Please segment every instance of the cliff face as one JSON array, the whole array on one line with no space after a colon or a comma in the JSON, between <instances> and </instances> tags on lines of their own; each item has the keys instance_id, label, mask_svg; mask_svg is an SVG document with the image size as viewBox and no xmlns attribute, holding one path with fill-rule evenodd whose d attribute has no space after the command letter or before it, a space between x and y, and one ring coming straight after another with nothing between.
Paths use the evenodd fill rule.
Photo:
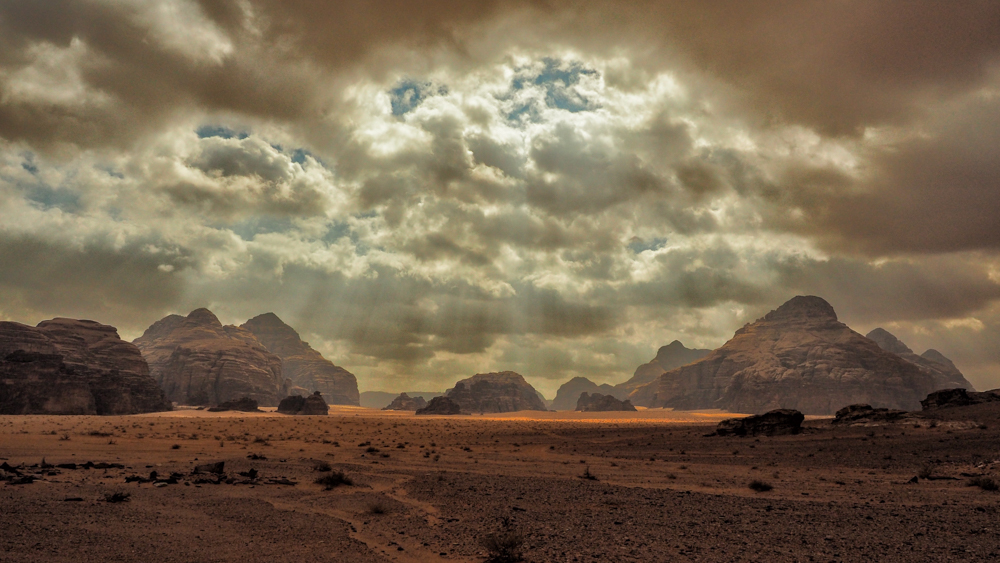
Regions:
<instances>
[{"instance_id":1,"label":"cliff face","mask_svg":"<svg viewBox=\"0 0 1000 563\"><path fill-rule=\"evenodd\" d=\"M185 317L171 315L155 323L134 343L141 351L149 365L150 373L163 389L168 399L179 403L197 405L213 405L243 397L249 397L264 406L276 406L282 397L286 396L291 383L283 377L280 358L270 352L247 330L233 326L223 326L215 315L206 309L197 309Z\"/></svg>"},{"instance_id":2,"label":"cliff face","mask_svg":"<svg viewBox=\"0 0 1000 563\"><path fill-rule=\"evenodd\" d=\"M660 348L654 359L647 363L639 366L634 373L633 377L627 381L614 386L617 392L612 394L619 398L626 397L639 386L652 382L665 372L698 360L708 355L712 351L705 349L688 349L680 342L676 340Z\"/></svg>"},{"instance_id":3,"label":"cliff face","mask_svg":"<svg viewBox=\"0 0 1000 563\"><path fill-rule=\"evenodd\" d=\"M479 374L456 383L455 387L447 392L446 396L460 406L463 412L472 413L499 413L526 410L547 410L534 388L524 380L522 375L508 371L496 373Z\"/></svg>"},{"instance_id":4,"label":"cliff face","mask_svg":"<svg viewBox=\"0 0 1000 563\"><path fill-rule=\"evenodd\" d=\"M936 350L930 349L919 355L915 354L908 346L887 331L881 328L876 328L865 336L874 341L884 350L891 352L912 363L932 377L934 381L935 390L943 389L962 388L970 390L974 390L972 386L951 360Z\"/></svg>"},{"instance_id":5,"label":"cliff face","mask_svg":"<svg viewBox=\"0 0 1000 563\"><path fill-rule=\"evenodd\" d=\"M147 364L137 347L120 339L115 328L92 321L57 318L32 327L12 322L0 322L0 414L83 414L116 415L170 410L170 404L150 374Z\"/></svg>"},{"instance_id":6,"label":"cliff face","mask_svg":"<svg viewBox=\"0 0 1000 563\"><path fill-rule=\"evenodd\" d=\"M645 406L691 409L718 408L734 412L757 413L779 408L795 409L808 414L832 414L845 405L863 403L878 407L915 410L926 395L935 390L935 378L897 355L882 349L873 341L858 334L839 321L832 307L820 297L800 297L792 299L761 319L740 329L730 341L701 360L666 372L653 382L637 388L630 396L633 403Z\"/></svg>"},{"instance_id":7,"label":"cliff face","mask_svg":"<svg viewBox=\"0 0 1000 563\"><path fill-rule=\"evenodd\" d=\"M310 391L320 391L330 404L359 406L359 392L355 376L345 369L335 365L301 339L298 333L272 313L266 313L249 320L241 326L255 337L269 351L281 358L283 374L292 381L294 385Z\"/></svg>"},{"instance_id":8,"label":"cliff face","mask_svg":"<svg viewBox=\"0 0 1000 563\"><path fill-rule=\"evenodd\" d=\"M576 408L581 393L611 395L617 398L622 398L627 397L628 393L607 384L598 385L585 377L575 377L563 384L558 390L556 396L551 405L552 410L572 410Z\"/></svg>"}]
</instances>

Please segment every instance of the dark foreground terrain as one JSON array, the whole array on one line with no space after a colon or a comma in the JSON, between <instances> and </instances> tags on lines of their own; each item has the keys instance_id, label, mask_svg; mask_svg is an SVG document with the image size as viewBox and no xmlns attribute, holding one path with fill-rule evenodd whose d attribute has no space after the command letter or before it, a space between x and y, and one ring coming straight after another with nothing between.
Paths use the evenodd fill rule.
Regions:
<instances>
[{"instance_id":1,"label":"dark foreground terrain","mask_svg":"<svg viewBox=\"0 0 1000 563\"><path fill-rule=\"evenodd\" d=\"M522 539L526 561L980 561L1000 558L1000 493L968 484L1000 477L1000 416L980 404L975 412L958 409L919 424L833 428L827 420L806 421L807 431L797 436L742 438L708 436L718 415L694 425L691 417L622 412L591 420L504 417L424 417L341 407L326 418L189 411L122 417L0 416L0 463L7 463L0 491L0 561L404 561L484 561L489 554L482 541L494 533ZM338 471L352 482L327 489L314 481L323 476L336 486ZM195 466L225 461L221 475L209 467L194 475Z\"/></svg>"}]
</instances>

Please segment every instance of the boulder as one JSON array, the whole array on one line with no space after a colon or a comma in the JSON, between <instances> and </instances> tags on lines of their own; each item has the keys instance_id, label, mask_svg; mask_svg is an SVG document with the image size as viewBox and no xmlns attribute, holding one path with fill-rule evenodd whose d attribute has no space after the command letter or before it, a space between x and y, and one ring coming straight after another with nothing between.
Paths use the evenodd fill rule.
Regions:
<instances>
[{"instance_id":1,"label":"boulder","mask_svg":"<svg viewBox=\"0 0 1000 563\"><path fill-rule=\"evenodd\" d=\"M587 412L625 412L637 410L627 398L623 401L618 399L612 395L604 395L596 393L590 394L585 392L580 394L575 411Z\"/></svg>"},{"instance_id":2,"label":"boulder","mask_svg":"<svg viewBox=\"0 0 1000 563\"><path fill-rule=\"evenodd\" d=\"M241 326L252 334L269 351L277 355L281 360L283 375L291 380L295 386L319 391L326 397L328 404L360 406L357 381L354 375L345 369L335 365L301 339L298 333L273 313L265 313L249 320Z\"/></svg>"},{"instance_id":3,"label":"boulder","mask_svg":"<svg viewBox=\"0 0 1000 563\"><path fill-rule=\"evenodd\" d=\"M431 399L431 401L423 408L416 410L415 414L420 415L457 415L463 413L460 405L446 396L439 396Z\"/></svg>"},{"instance_id":4,"label":"boulder","mask_svg":"<svg viewBox=\"0 0 1000 563\"><path fill-rule=\"evenodd\" d=\"M297 395L292 395L285 398L280 402L277 410L279 413L291 415L316 415L325 416L329 414L329 407L318 390L311 395L304 397Z\"/></svg>"},{"instance_id":5,"label":"boulder","mask_svg":"<svg viewBox=\"0 0 1000 563\"><path fill-rule=\"evenodd\" d=\"M891 352L912 363L932 377L935 390L942 389L962 388L974 390L971 384L957 368L952 361L936 350L930 349L919 355L915 354L909 347L889 332L881 328L876 328L868 333L866 337L874 341L884 350Z\"/></svg>"},{"instance_id":6,"label":"boulder","mask_svg":"<svg viewBox=\"0 0 1000 563\"><path fill-rule=\"evenodd\" d=\"M419 396L411 398L405 391L395 398L393 400L390 404L382 409L383 410L414 411L424 408L427 404L424 398Z\"/></svg>"},{"instance_id":7,"label":"boulder","mask_svg":"<svg viewBox=\"0 0 1000 563\"><path fill-rule=\"evenodd\" d=\"M974 405L983 403L1000 402L1000 389L982 392L978 392L970 391L964 388L957 388L940 390L930 393L924 400L920 401L923 410L927 410Z\"/></svg>"},{"instance_id":8,"label":"boulder","mask_svg":"<svg viewBox=\"0 0 1000 563\"><path fill-rule=\"evenodd\" d=\"M170 410L171 406L149 371L149 367L137 347L120 339L114 327L87 320L59 318L40 322L36 328L14 322L0 322L0 414L74 414L121 415Z\"/></svg>"},{"instance_id":9,"label":"boulder","mask_svg":"<svg viewBox=\"0 0 1000 563\"><path fill-rule=\"evenodd\" d=\"M628 397L630 393L639 387L654 381L661 375L673 369L689 364L707 356L713 350L701 349L688 349L679 341L675 340L670 344L660 347L654 359L647 363L639 366L635 371L633 377L627 381L614 386L619 391L614 395L620 398Z\"/></svg>"},{"instance_id":10,"label":"boulder","mask_svg":"<svg viewBox=\"0 0 1000 563\"><path fill-rule=\"evenodd\" d=\"M617 398L622 398L627 397L627 392L607 384L598 385L585 377L574 377L562 385L558 390L555 398L550 406L554 410L572 410L576 408L581 393L597 393L605 395L611 395Z\"/></svg>"},{"instance_id":11,"label":"boulder","mask_svg":"<svg viewBox=\"0 0 1000 563\"><path fill-rule=\"evenodd\" d=\"M777 409L763 414L750 416L743 418L726 419L720 422L715 432L719 436L733 435L738 436L769 436L798 434L801 430L801 425L804 420L804 415L799 411L788 409Z\"/></svg>"},{"instance_id":12,"label":"boulder","mask_svg":"<svg viewBox=\"0 0 1000 563\"><path fill-rule=\"evenodd\" d=\"M462 411L472 413L500 413L526 410L547 411L546 407L536 390L519 374L509 371L494 373L478 374L456 383L455 387L446 392L446 396L461 406Z\"/></svg>"},{"instance_id":13,"label":"boulder","mask_svg":"<svg viewBox=\"0 0 1000 563\"><path fill-rule=\"evenodd\" d=\"M914 417L913 413L901 410L882 408L875 408L866 404L855 404L843 408L837 411L834 420L831 422L836 425L860 425L902 422L911 421Z\"/></svg>"},{"instance_id":14,"label":"boulder","mask_svg":"<svg viewBox=\"0 0 1000 563\"><path fill-rule=\"evenodd\" d=\"M269 351L247 330L234 326L223 326L216 316L207 309L197 309L185 317L171 315L151 325L141 337L134 341L149 364L150 373L163 389L168 399L182 404L199 405L214 405L245 396L264 406L276 406L281 398L285 396L292 384L283 377L281 359Z\"/></svg>"},{"instance_id":15,"label":"boulder","mask_svg":"<svg viewBox=\"0 0 1000 563\"><path fill-rule=\"evenodd\" d=\"M236 400L228 401L221 403L218 405L207 409L208 412L224 412L228 411L251 412L263 412L258 407L258 402L251 398L247 397L243 397Z\"/></svg>"},{"instance_id":16,"label":"boulder","mask_svg":"<svg viewBox=\"0 0 1000 563\"><path fill-rule=\"evenodd\" d=\"M933 375L855 332L839 321L832 306L820 297L799 295L761 319L738 330L730 341L700 360L666 372L653 382L637 388L629 397L635 405L691 410L714 408L736 412L758 412L780 408L788 408L811 414L832 414L843 405L864 403L882 408L916 410L921 398L936 389L937 379Z\"/></svg>"}]
</instances>

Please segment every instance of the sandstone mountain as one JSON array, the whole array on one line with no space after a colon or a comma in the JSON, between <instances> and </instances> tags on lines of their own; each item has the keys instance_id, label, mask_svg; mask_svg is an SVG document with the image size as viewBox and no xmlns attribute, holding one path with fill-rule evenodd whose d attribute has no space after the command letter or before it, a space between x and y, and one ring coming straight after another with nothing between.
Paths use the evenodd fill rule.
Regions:
<instances>
[{"instance_id":1,"label":"sandstone mountain","mask_svg":"<svg viewBox=\"0 0 1000 563\"><path fill-rule=\"evenodd\" d=\"M881 328L877 328L866 334L868 338L874 341L884 350L891 352L916 365L934 378L935 390L943 389L960 388L974 390L972 386L958 369L952 361L936 350L932 349L927 350L921 355L917 355L906 345L889 332Z\"/></svg>"},{"instance_id":2,"label":"sandstone mountain","mask_svg":"<svg viewBox=\"0 0 1000 563\"><path fill-rule=\"evenodd\" d=\"M419 396L411 398L405 391L398 396L387 406L381 410L414 411L424 408L428 404L423 398Z\"/></svg>"},{"instance_id":3,"label":"sandstone mountain","mask_svg":"<svg viewBox=\"0 0 1000 563\"><path fill-rule=\"evenodd\" d=\"M545 405L535 389L519 374L509 371L496 373L478 374L457 382L454 388L447 391L445 396L460 405L462 412L473 413L499 413L526 410L546 411Z\"/></svg>"},{"instance_id":4,"label":"sandstone mountain","mask_svg":"<svg viewBox=\"0 0 1000 563\"><path fill-rule=\"evenodd\" d=\"M416 415L457 415L462 413L462 409L460 405L446 396L439 396L431 399L431 401L424 407L415 412Z\"/></svg>"},{"instance_id":5,"label":"sandstone mountain","mask_svg":"<svg viewBox=\"0 0 1000 563\"><path fill-rule=\"evenodd\" d=\"M267 350L281 358L283 375L291 380L295 386L322 393L329 404L359 406L359 394L356 377L344 368L336 366L302 340L297 332L272 313L265 313L249 320L240 327L252 333Z\"/></svg>"},{"instance_id":6,"label":"sandstone mountain","mask_svg":"<svg viewBox=\"0 0 1000 563\"><path fill-rule=\"evenodd\" d=\"M168 399L182 404L213 405L248 396L263 406L276 406L292 385L282 375L281 359L267 350L250 331L236 326L223 326L216 316L207 309L197 309L185 317L171 315L151 325L141 337L134 341L149 364L150 373L163 389Z\"/></svg>"},{"instance_id":7,"label":"sandstone mountain","mask_svg":"<svg viewBox=\"0 0 1000 563\"><path fill-rule=\"evenodd\" d=\"M666 372L653 382L637 388L630 396L635 405L684 409L717 408L734 412L756 413L779 408L793 409L809 414L832 414L845 405L864 403L876 407L915 410L926 395L935 390L935 377L893 353L885 351L873 341L855 332L839 321L831 305L819 297L799 295L760 319L739 329L731 340L701 360Z\"/></svg>"},{"instance_id":8,"label":"sandstone mountain","mask_svg":"<svg viewBox=\"0 0 1000 563\"><path fill-rule=\"evenodd\" d=\"M622 398L626 397L628 393L607 384L598 385L587 378L583 377L574 377L562 385L558 390L555 398L550 405L553 410L574 410L580 397L581 393L599 394L616 396L616 398Z\"/></svg>"},{"instance_id":9,"label":"sandstone mountain","mask_svg":"<svg viewBox=\"0 0 1000 563\"><path fill-rule=\"evenodd\" d=\"M649 362L638 367L631 379L615 386L617 390L615 397L623 398L627 396L638 387L654 381L665 372L696 361L708 355L713 351L705 349L688 349L680 342L675 340L669 344L660 348L655 358Z\"/></svg>"},{"instance_id":10,"label":"sandstone mountain","mask_svg":"<svg viewBox=\"0 0 1000 563\"><path fill-rule=\"evenodd\" d=\"M47 414L120 415L171 410L156 382L149 374L149 369L138 348L120 338L115 328L92 321L57 318L32 327L14 322L0 322L0 414Z\"/></svg>"},{"instance_id":11,"label":"sandstone mountain","mask_svg":"<svg viewBox=\"0 0 1000 563\"><path fill-rule=\"evenodd\" d=\"M583 392L580 396L575 410L585 412L625 412L637 410L628 399L623 401L618 399L612 395L603 395L598 393L590 394Z\"/></svg>"}]
</instances>

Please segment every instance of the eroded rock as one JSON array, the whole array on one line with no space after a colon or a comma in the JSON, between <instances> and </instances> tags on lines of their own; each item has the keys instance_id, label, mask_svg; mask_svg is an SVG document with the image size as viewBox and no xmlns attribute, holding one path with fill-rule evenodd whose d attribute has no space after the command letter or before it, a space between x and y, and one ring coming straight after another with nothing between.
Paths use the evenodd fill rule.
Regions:
<instances>
[{"instance_id":1,"label":"eroded rock","mask_svg":"<svg viewBox=\"0 0 1000 563\"><path fill-rule=\"evenodd\" d=\"M277 409L279 413L293 415L320 415L325 416L329 414L329 407L318 390L311 395L304 397L296 395L289 396L281 400Z\"/></svg>"},{"instance_id":2,"label":"eroded rock","mask_svg":"<svg viewBox=\"0 0 1000 563\"><path fill-rule=\"evenodd\" d=\"M446 396L433 397L430 402L423 408L417 410L414 414L421 415L457 415L462 413L461 405Z\"/></svg>"},{"instance_id":3,"label":"eroded rock","mask_svg":"<svg viewBox=\"0 0 1000 563\"><path fill-rule=\"evenodd\" d=\"M554 410L574 410L576 407L581 394L585 392L591 394L598 393L604 395L611 395L618 398L622 398L627 397L628 392L621 389L617 389L609 384L598 385L587 378L583 377L574 377L562 385L557 391L555 398L550 406Z\"/></svg>"},{"instance_id":4,"label":"eroded rock","mask_svg":"<svg viewBox=\"0 0 1000 563\"><path fill-rule=\"evenodd\" d=\"M580 394L575 411L592 412L624 412L637 410L628 399L620 400L611 395L604 395L596 393L590 394L585 392Z\"/></svg>"},{"instance_id":5,"label":"eroded rock","mask_svg":"<svg viewBox=\"0 0 1000 563\"><path fill-rule=\"evenodd\" d=\"M924 399L920 402L923 410L927 410L974 405L983 403L1000 402L1000 389L982 392L976 392L961 388L939 390L931 393Z\"/></svg>"},{"instance_id":6,"label":"eroded rock","mask_svg":"<svg viewBox=\"0 0 1000 563\"><path fill-rule=\"evenodd\" d=\"M458 382L453 389L447 391L446 396L460 406L462 411L472 413L500 413L527 410L547 411L546 407L536 390L524 380L523 376L514 372L506 371L496 373L478 374Z\"/></svg>"},{"instance_id":7,"label":"eroded rock","mask_svg":"<svg viewBox=\"0 0 1000 563\"><path fill-rule=\"evenodd\" d=\"M798 434L801 430L801 425L804 420L804 416L800 411L789 409L778 409L762 414L739 418L727 419L720 422L715 432L718 436L770 436Z\"/></svg>"},{"instance_id":8,"label":"eroded rock","mask_svg":"<svg viewBox=\"0 0 1000 563\"><path fill-rule=\"evenodd\" d=\"M398 396L388 405L381 410L415 411L424 408L428 403L421 397L411 397L405 392Z\"/></svg>"}]
</instances>

